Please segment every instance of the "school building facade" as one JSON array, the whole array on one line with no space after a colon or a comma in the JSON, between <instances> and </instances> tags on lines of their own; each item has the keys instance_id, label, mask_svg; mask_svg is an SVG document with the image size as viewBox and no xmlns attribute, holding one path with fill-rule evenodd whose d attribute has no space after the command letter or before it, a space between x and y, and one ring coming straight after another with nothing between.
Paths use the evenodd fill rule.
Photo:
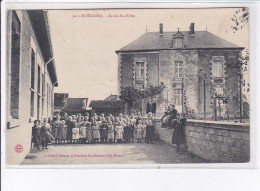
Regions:
<instances>
[{"instance_id":1,"label":"school building facade","mask_svg":"<svg viewBox=\"0 0 260 191\"><path fill-rule=\"evenodd\" d=\"M213 119L216 115L224 117L234 117L234 113L239 110L239 76L235 74L238 70L233 66L238 63L239 55L244 48L227 41L207 31L195 31L195 24L191 22L190 30L186 31L163 32L163 24L159 24L159 32L147 32L137 39L116 52L118 56L118 95L120 95L120 91L122 87L132 86L136 88L144 89L150 85L158 85L162 82L167 86L162 94L154 97L156 105L156 116L161 117L168 105L174 104L179 112L185 112L197 119ZM217 101L216 94L221 95L222 94L230 95L230 99L227 104ZM143 114L147 109L147 102L152 101L144 98L141 103L134 104L138 106L142 105Z\"/></svg>"},{"instance_id":2,"label":"school building facade","mask_svg":"<svg viewBox=\"0 0 260 191\"><path fill-rule=\"evenodd\" d=\"M39 119L47 118L53 114L54 98L54 87L58 86L55 64L53 56L52 45L49 28L47 11L35 10L36 11L17 10L7 11L7 21L6 64L7 73L6 90L6 115L7 121L6 140L6 154L7 164L19 164L19 163L29 151L31 143L31 129L34 120ZM21 145L24 150L20 153L15 151L14 146Z\"/></svg>"}]
</instances>

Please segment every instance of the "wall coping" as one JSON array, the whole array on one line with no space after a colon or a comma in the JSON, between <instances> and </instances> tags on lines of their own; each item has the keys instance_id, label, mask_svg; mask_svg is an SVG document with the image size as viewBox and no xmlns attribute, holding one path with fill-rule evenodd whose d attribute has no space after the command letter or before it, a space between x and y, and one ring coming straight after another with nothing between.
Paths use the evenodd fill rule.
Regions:
<instances>
[{"instance_id":1,"label":"wall coping","mask_svg":"<svg viewBox=\"0 0 260 191\"><path fill-rule=\"evenodd\" d=\"M222 129L236 131L240 131L249 132L250 128L250 124L248 123L236 123L230 122L216 121L212 121L198 120L188 119L187 121L187 125L190 126L200 127L204 127L218 129ZM158 119L154 119L156 122L161 121L161 120L157 118Z\"/></svg>"}]
</instances>

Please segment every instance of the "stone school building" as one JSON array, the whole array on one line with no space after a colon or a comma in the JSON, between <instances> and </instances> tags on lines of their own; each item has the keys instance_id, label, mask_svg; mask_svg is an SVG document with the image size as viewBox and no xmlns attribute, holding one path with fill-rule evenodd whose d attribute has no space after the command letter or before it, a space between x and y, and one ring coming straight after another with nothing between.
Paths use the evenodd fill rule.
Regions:
<instances>
[{"instance_id":1,"label":"stone school building","mask_svg":"<svg viewBox=\"0 0 260 191\"><path fill-rule=\"evenodd\" d=\"M29 151L31 143L31 130L33 125L33 121L37 119L42 119L52 115L53 111L53 97L54 87L58 86L55 64L53 57L52 45L49 30L48 17L47 12L38 10L36 11L15 10L7 12L7 20L6 63L6 79L6 119L7 117L6 144L7 164L19 164L19 163ZM21 145L23 149L19 154L15 150L15 145Z\"/></svg>"},{"instance_id":2,"label":"stone school building","mask_svg":"<svg viewBox=\"0 0 260 191\"><path fill-rule=\"evenodd\" d=\"M239 110L239 76L234 75L235 68L232 66L237 63L240 52L245 49L207 31L195 31L195 23L191 23L189 31L185 31L163 32L163 24L159 24L159 32L147 32L134 41L130 43L116 52L118 56L118 96L122 87L132 86L143 89L150 85L158 85L162 82L167 86L162 95L156 96L156 115L161 117L168 105L174 104L179 112L187 111L192 114L195 119L203 118L212 119L216 114L226 118L227 114L231 119L235 112ZM221 94L228 94L231 98L227 104L220 102L214 97L214 93ZM145 113L147 104L143 103L143 113ZM150 100L144 100L142 102L147 102Z\"/></svg>"}]
</instances>

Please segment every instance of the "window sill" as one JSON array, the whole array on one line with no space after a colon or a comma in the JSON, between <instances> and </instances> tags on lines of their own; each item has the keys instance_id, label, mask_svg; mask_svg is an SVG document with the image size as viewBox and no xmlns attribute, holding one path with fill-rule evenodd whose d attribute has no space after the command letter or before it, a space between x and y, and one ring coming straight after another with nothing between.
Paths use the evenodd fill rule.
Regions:
<instances>
[{"instance_id":1,"label":"window sill","mask_svg":"<svg viewBox=\"0 0 260 191\"><path fill-rule=\"evenodd\" d=\"M10 119L12 120L7 121L7 129L13 129L20 126L20 121L17 119Z\"/></svg>"}]
</instances>

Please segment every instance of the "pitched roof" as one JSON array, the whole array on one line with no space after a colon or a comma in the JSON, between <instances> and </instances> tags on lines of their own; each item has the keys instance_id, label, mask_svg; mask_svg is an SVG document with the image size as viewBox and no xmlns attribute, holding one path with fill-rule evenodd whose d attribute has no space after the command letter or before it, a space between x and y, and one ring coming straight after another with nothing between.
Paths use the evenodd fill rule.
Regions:
<instances>
[{"instance_id":1,"label":"pitched roof","mask_svg":"<svg viewBox=\"0 0 260 191\"><path fill-rule=\"evenodd\" d=\"M67 98L66 104L65 105L63 111L73 112L74 111L81 111L86 109L87 107L88 98Z\"/></svg>"},{"instance_id":2,"label":"pitched roof","mask_svg":"<svg viewBox=\"0 0 260 191\"><path fill-rule=\"evenodd\" d=\"M47 64L47 69L49 73L51 80L54 85L54 86L58 86L58 82L55 64L55 60L51 58L53 58L53 54L52 43L49 28L48 16L46 11L40 10L27 10L28 15L30 20L32 24L33 29L37 39L37 41L40 47L44 60L45 63L49 62L48 66Z\"/></svg>"},{"instance_id":3,"label":"pitched roof","mask_svg":"<svg viewBox=\"0 0 260 191\"><path fill-rule=\"evenodd\" d=\"M118 97L117 95L112 95L112 94L103 100L108 101L116 101Z\"/></svg>"},{"instance_id":4,"label":"pitched roof","mask_svg":"<svg viewBox=\"0 0 260 191\"><path fill-rule=\"evenodd\" d=\"M98 100L94 100L90 103L89 107L96 108L120 108L124 106L124 102L121 100L112 101Z\"/></svg>"},{"instance_id":5,"label":"pitched roof","mask_svg":"<svg viewBox=\"0 0 260 191\"><path fill-rule=\"evenodd\" d=\"M59 111L63 110L64 106L54 106L54 111Z\"/></svg>"},{"instance_id":6,"label":"pitched roof","mask_svg":"<svg viewBox=\"0 0 260 191\"><path fill-rule=\"evenodd\" d=\"M140 37L134 41L130 43L116 52L138 51L142 50L143 51L155 50L176 49L172 46L172 42L173 36L177 33L175 32L164 32L163 35L158 35L161 33L157 32L147 32ZM184 36L184 41L183 39L185 49L201 49L220 48L224 48L243 49L243 47L240 47L217 36L207 31L196 31L194 35L191 35L189 31L183 31L181 32Z\"/></svg>"}]
</instances>

